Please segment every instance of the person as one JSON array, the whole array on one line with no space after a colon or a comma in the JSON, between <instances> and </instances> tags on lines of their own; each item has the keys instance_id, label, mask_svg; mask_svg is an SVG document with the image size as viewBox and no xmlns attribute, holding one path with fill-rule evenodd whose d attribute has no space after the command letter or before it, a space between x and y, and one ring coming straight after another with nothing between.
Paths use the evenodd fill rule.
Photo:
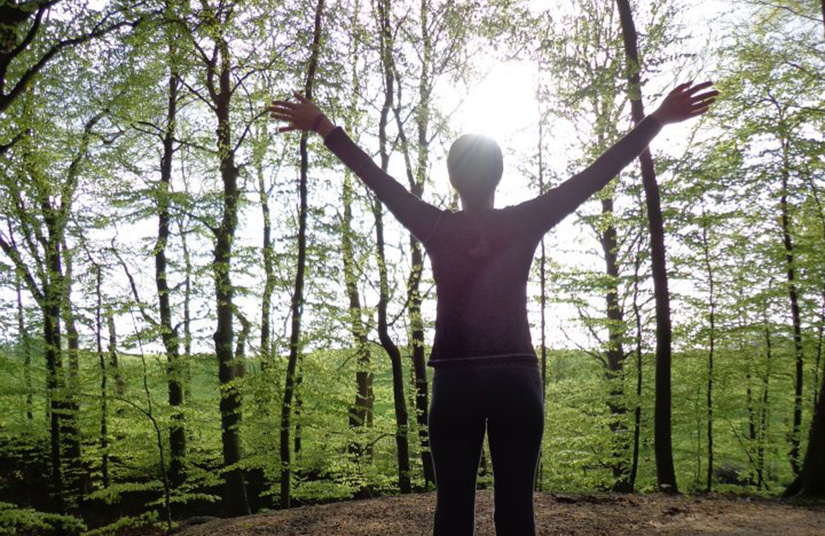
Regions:
<instances>
[{"instance_id":1,"label":"person","mask_svg":"<svg viewBox=\"0 0 825 536\"><path fill-rule=\"evenodd\" d=\"M533 488L544 425L542 390L537 357L531 340L527 311L527 283L534 253L544 234L605 185L640 154L666 124L680 122L705 113L718 95L709 82L694 85L689 82L671 90L662 104L584 171L534 199L501 209L494 209L495 191L503 173L502 152L494 140L483 136L465 135L454 142L447 156L449 179L461 198L462 211L444 211L417 198L386 173L312 102L296 93L294 101L274 101L269 109L273 118L289 123L278 131L302 130L319 132L328 148L365 183L407 229L422 243L430 257L437 295L435 336L428 364L434 368L431 405L428 424L437 491L434 536L464 536L473 534L476 478L486 428L494 473L494 524L499 536L534 536Z\"/></svg>"}]
</instances>

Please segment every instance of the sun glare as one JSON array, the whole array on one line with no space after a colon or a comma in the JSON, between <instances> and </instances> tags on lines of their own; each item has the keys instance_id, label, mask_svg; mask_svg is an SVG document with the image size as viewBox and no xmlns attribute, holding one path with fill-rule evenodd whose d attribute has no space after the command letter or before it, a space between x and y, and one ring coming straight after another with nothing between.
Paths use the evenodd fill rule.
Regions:
<instances>
[{"instance_id":1,"label":"sun glare","mask_svg":"<svg viewBox=\"0 0 825 536\"><path fill-rule=\"evenodd\" d=\"M529 128L535 127L537 105L535 95L535 76L534 69L530 64L523 62L495 63L482 81L472 88L467 97L458 109L456 123L462 133L474 133L483 134L493 137L503 145L513 136Z\"/></svg>"}]
</instances>

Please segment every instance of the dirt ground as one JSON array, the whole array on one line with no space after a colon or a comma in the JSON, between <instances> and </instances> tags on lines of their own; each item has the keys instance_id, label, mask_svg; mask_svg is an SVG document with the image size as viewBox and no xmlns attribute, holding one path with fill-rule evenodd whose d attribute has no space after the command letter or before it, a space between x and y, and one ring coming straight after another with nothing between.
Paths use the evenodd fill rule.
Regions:
<instances>
[{"instance_id":1,"label":"dirt ground","mask_svg":"<svg viewBox=\"0 0 825 536\"><path fill-rule=\"evenodd\" d=\"M558 495L540 492L535 499L538 532L540 536L587 536L660 535L825 536L825 502L798 504L763 499L717 496L614 495L610 494L578 495ZM434 492L397 497L391 497L305 507L225 520L217 520L183 529L179 534L186 536L287 536L308 535L331 536L427 536L431 535L435 496ZM476 536L494 536L491 491L479 491L476 508Z\"/></svg>"}]
</instances>

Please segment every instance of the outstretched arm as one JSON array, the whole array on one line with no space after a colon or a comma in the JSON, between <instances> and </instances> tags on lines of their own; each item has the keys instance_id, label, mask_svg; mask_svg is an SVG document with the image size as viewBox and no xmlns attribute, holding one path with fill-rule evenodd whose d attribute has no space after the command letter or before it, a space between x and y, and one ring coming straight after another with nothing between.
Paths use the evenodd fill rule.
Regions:
<instances>
[{"instance_id":1,"label":"outstretched arm","mask_svg":"<svg viewBox=\"0 0 825 536\"><path fill-rule=\"evenodd\" d=\"M670 92L660 107L603 154L592 164L584 170L546 193L522 204L518 208L525 224L529 229L543 233L550 229L595 193L605 186L642 152L659 132L663 125L680 122L705 113L718 95L716 90L701 92L713 85L711 81L694 86L690 83L680 85Z\"/></svg>"},{"instance_id":2,"label":"outstretched arm","mask_svg":"<svg viewBox=\"0 0 825 536\"><path fill-rule=\"evenodd\" d=\"M442 211L420 199L411 193L392 177L385 172L361 149L349 138L343 129L334 125L313 102L296 93L297 102L283 101L274 101L270 107L271 117L288 122L288 126L279 128L279 132L297 130L314 131L320 134L324 140L326 147L330 150L365 183L407 229L423 242L427 240L434 230Z\"/></svg>"}]
</instances>

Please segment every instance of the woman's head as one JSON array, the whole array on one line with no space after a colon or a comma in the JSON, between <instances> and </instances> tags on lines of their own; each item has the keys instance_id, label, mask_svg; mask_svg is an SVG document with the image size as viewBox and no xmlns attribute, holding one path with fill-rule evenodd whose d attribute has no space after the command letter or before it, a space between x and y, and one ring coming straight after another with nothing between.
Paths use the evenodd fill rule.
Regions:
<instances>
[{"instance_id":1,"label":"woman's head","mask_svg":"<svg viewBox=\"0 0 825 536\"><path fill-rule=\"evenodd\" d=\"M498 144L491 138L475 134L465 134L456 140L452 145L448 154L447 163L450 181L453 186L458 192L466 208L487 208L491 202L496 188L501 178L503 170L503 161L502 152Z\"/></svg>"}]
</instances>

